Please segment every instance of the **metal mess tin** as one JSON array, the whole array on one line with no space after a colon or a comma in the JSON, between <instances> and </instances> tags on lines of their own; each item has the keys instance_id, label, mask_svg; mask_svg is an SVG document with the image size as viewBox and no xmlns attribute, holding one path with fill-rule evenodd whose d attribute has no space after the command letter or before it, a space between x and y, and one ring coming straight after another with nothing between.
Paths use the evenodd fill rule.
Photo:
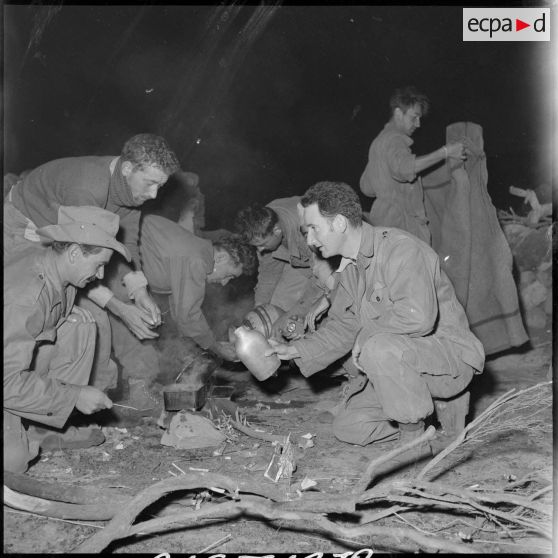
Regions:
<instances>
[{"instance_id":1,"label":"metal mess tin","mask_svg":"<svg viewBox=\"0 0 558 558\"><path fill-rule=\"evenodd\" d=\"M202 408L206 401L208 388L206 384L202 384L195 386L178 383L166 386L163 390L163 394L165 410L169 411L190 410L198 410Z\"/></svg>"},{"instance_id":2,"label":"metal mess tin","mask_svg":"<svg viewBox=\"0 0 558 558\"><path fill-rule=\"evenodd\" d=\"M209 393L209 398L214 399L222 399L231 400L233 394L235 390L235 386L225 385L213 385Z\"/></svg>"}]
</instances>

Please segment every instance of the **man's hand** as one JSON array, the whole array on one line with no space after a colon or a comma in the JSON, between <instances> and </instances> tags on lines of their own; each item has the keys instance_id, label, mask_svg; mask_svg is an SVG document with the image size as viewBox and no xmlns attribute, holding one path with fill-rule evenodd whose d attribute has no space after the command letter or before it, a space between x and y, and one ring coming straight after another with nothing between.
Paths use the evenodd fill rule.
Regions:
<instances>
[{"instance_id":1,"label":"man's hand","mask_svg":"<svg viewBox=\"0 0 558 558\"><path fill-rule=\"evenodd\" d=\"M294 340L303 336L300 332L302 319L296 315L291 315L288 311L284 311L272 325L271 338L272 338L280 342L285 339ZM295 327L291 330L290 324L295 324ZM296 322L300 322L298 327L296 327Z\"/></svg>"},{"instance_id":2,"label":"man's hand","mask_svg":"<svg viewBox=\"0 0 558 558\"><path fill-rule=\"evenodd\" d=\"M447 158L451 158L463 160L467 158L465 150L465 145L461 142L454 143L445 145L447 152Z\"/></svg>"},{"instance_id":3,"label":"man's hand","mask_svg":"<svg viewBox=\"0 0 558 558\"><path fill-rule=\"evenodd\" d=\"M90 311L82 308L78 306L74 305L71 314L67 317L67 321L73 323L80 323L78 322L86 323L90 323L95 322L94 318Z\"/></svg>"},{"instance_id":4,"label":"man's hand","mask_svg":"<svg viewBox=\"0 0 558 558\"><path fill-rule=\"evenodd\" d=\"M324 295L318 299L310 309L306 316L305 315L304 326L311 332L316 331L316 321L328 310L330 306L330 302L327 296Z\"/></svg>"},{"instance_id":5,"label":"man's hand","mask_svg":"<svg viewBox=\"0 0 558 558\"><path fill-rule=\"evenodd\" d=\"M237 355L235 348L233 344L228 342L217 342L207 349L223 359L230 362L239 362L240 360Z\"/></svg>"},{"instance_id":6,"label":"man's hand","mask_svg":"<svg viewBox=\"0 0 558 558\"><path fill-rule=\"evenodd\" d=\"M275 354L282 360L290 360L296 358L300 356L297 350L294 346L287 344L277 342L273 339L269 339L268 341L271 346L271 349L267 349L264 354L266 356L270 356Z\"/></svg>"},{"instance_id":7,"label":"man's hand","mask_svg":"<svg viewBox=\"0 0 558 558\"><path fill-rule=\"evenodd\" d=\"M111 400L108 396L98 389L92 386L81 386L77 402L76 402L75 407L84 414L88 415L103 409L110 409L113 405Z\"/></svg>"},{"instance_id":8,"label":"man's hand","mask_svg":"<svg viewBox=\"0 0 558 558\"><path fill-rule=\"evenodd\" d=\"M152 297L148 293L145 287L137 290L133 293L135 305L149 315L150 315L152 322L149 324L153 327L158 327L161 323L161 312L157 304L153 301Z\"/></svg>"},{"instance_id":9,"label":"man's hand","mask_svg":"<svg viewBox=\"0 0 558 558\"><path fill-rule=\"evenodd\" d=\"M133 304L125 303L113 296L109 301L106 306L112 313L119 317L136 337L141 340L146 339L153 339L158 337L158 333L152 330L152 319L150 315Z\"/></svg>"}]
</instances>

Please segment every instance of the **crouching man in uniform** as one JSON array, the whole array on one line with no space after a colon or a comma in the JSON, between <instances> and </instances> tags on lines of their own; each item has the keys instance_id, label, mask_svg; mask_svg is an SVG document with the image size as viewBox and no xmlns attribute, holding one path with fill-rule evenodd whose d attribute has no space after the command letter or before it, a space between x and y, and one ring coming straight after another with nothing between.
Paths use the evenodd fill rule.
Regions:
<instances>
[{"instance_id":1,"label":"crouching man in uniform","mask_svg":"<svg viewBox=\"0 0 558 558\"><path fill-rule=\"evenodd\" d=\"M286 311L298 302L307 287L308 281L312 279L311 260L311 251L306 244L301 228L297 206L300 198L297 196L275 200L264 206L256 204L245 208L238 213L235 222L236 231L250 244L257 249L259 262L258 278L254 296L256 306L270 303Z\"/></svg>"},{"instance_id":2,"label":"crouching man in uniform","mask_svg":"<svg viewBox=\"0 0 558 558\"><path fill-rule=\"evenodd\" d=\"M300 201L303 207L303 223L308 229L307 243L318 249L325 258L341 254L341 263L337 271L337 286L328 317L317 331L289 344L276 344L268 353L275 353L282 359L294 359L305 377L315 373L351 351L356 370L349 384L346 398L333 422L334 435L342 441L365 446L375 442L399 439L402 445L423 434L425 419L434 412L435 401L440 400L444 411L437 414L448 436L463 428L468 408L468 386L474 374L483 370L484 352L480 341L471 333L464 310L457 300L451 282L440 268L438 256L431 247L411 234L395 228L374 227L362 221L360 201L352 188L344 183L322 182L311 187ZM427 445L413 451L412 459L424 456L432 449Z\"/></svg>"},{"instance_id":3,"label":"crouching man in uniform","mask_svg":"<svg viewBox=\"0 0 558 558\"><path fill-rule=\"evenodd\" d=\"M65 426L74 408L87 415L113 406L111 401L101 390L88 385L95 351L96 325L90 312L74 305L76 290L83 288L94 280L103 278L104 269L115 249L130 262L130 254L126 247L115 240L119 225L119 217L103 209L89 206L75 207L60 206L58 213L58 224L37 229L37 234L44 243L51 244L46 249L39 245L35 251L29 250L20 258L12 260L4 269L4 385L3 440L4 470L17 473L25 472L29 462L38 455L39 449L55 449L88 447L104 442L104 436L98 428Z\"/></svg>"},{"instance_id":4,"label":"crouching man in uniform","mask_svg":"<svg viewBox=\"0 0 558 558\"><path fill-rule=\"evenodd\" d=\"M156 386L157 380L169 380L169 372L175 377L180 370L176 368L206 350L225 360L232 361L237 359L232 343L217 341L202 308L205 297L207 284L219 284L224 286L232 279L244 274L254 274L257 263L254 249L233 236L213 242L195 235L186 228L187 211L183 211L176 222L158 215L144 215L142 220L140 252L144 271L152 290L152 295L161 309L165 319L158 341L140 341L128 332L123 324L112 323L113 331L118 332L123 377L128 380L130 392L129 405L143 411L151 411L160 407L161 399ZM120 410L121 415L133 414ZM179 339L180 343L174 343L172 339Z\"/></svg>"}]
</instances>

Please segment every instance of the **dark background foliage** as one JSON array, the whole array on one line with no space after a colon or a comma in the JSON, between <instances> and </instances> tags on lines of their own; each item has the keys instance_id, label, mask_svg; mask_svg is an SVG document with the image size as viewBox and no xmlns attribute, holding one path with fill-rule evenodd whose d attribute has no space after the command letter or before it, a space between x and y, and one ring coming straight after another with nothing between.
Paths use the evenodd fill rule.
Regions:
<instances>
[{"instance_id":1,"label":"dark background foliage","mask_svg":"<svg viewBox=\"0 0 558 558\"><path fill-rule=\"evenodd\" d=\"M554 66L549 42L462 42L462 7L392 6L152 6L33 5L27 6L5 5L4 100L5 147L4 172L19 172L58 157L91 154L118 154L125 139L138 132L164 134L178 154L184 169L200 174L200 186L206 197L207 228L230 227L236 211L250 201L267 202L275 198L303 193L306 188L318 180L343 180L358 189L359 177L366 163L369 144L388 118L388 98L395 87L413 84L428 94L433 108L415 137L414 151L421 155L443 144L446 124L464 119L483 125L491 195L497 207L519 206L522 201L506 193L510 184L530 189L551 181L554 152L551 124L554 117ZM371 202L363 197L366 210Z\"/></svg>"}]
</instances>

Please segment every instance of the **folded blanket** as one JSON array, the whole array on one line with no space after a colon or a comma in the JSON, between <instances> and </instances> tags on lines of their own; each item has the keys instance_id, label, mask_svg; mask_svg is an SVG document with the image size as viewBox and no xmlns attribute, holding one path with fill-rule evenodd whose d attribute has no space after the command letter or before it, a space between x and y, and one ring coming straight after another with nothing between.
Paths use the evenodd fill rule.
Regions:
<instances>
[{"instance_id":1,"label":"folded blanket","mask_svg":"<svg viewBox=\"0 0 558 558\"><path fill-rule=\"evenodd\" d=\"M498 221L496 212L487 190L488 178L481 126L468 122L460 122L447 126L446 137L448 143L468 138L470 152L465 162L450 159L443 165L422 177L426 211L432 236L432 246L440 256L441 264L454 286L458 299L464 307L469 320L471 329L483 344L486 354L492 354L525 343L528 339L521 317L516 286L512 273L512 253Z\"/></svg>"}]
</instances>

